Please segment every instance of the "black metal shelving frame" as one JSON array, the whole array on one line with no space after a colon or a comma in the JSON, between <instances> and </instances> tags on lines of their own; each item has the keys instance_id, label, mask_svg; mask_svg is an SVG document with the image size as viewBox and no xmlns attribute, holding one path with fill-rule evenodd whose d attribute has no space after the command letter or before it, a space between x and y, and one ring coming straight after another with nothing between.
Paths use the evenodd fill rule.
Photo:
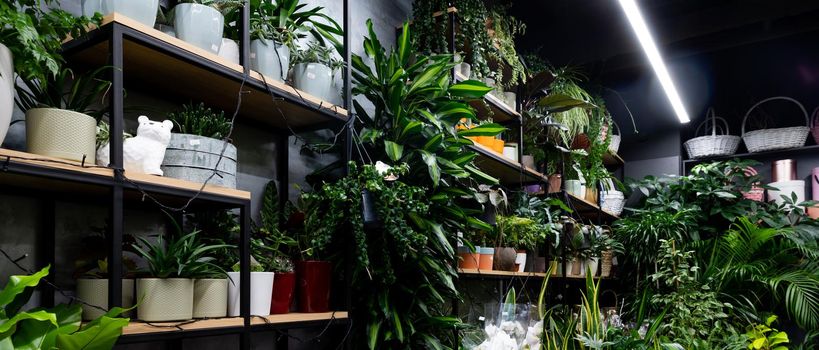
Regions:
<instances>
[{"instance_id":1,"label":"black metal shelving frame","mask_svg":"<svg viewBox=\"0 0 819 350\"><path fill-rule=\"evenodd\" d=\"M346 318L316 321L285 322L272 324L251 324L250 305L250 200L206 191L199 193L193 190L141 182L137 185L125 177L123 163L124 95L125 77L129 69L125 65L124 41L129 41L237 82L244 82L248 87L263 91L269 91L284 103L295 105L321 114L325 120L305 128L280 128L272 130L277 138L277 176L281 200L286 201L288 197L289 170L288 139L291 133L333 127L346 127L343 159L350 159L352 151L349 116L342 116L320 106L315 106L291 94L284 93L250 77L249 61L250 45L249 23L250 19L249 1L242 9L240 64L244 71L239 72L162 40L114 21L91 31L85 36L66 43L62 50L66 57L104 42L108 44L108 65L112 67L110 75L111 80L109 117L110 131L110 167L114 176L96 175L43 165L12 161L12 157L0 157L0 173L37 178L73 184L91 185L106 194L100 198L78 198L46 188L40 188L35 190L10 187L6 193L47 199L45 228L51 239L42 243L46 258L53 266L56 259L53 235L55 227L54 203L58 200L77 202L98 201L109 206L110 231L108 235L107 249L109 282L108 287L108 307L122 306L122 244L124 225L124 209L129 191L142 191L165 198L185 199L198 195L195 204L239 210L240 230L238 247L241 259L240 278L246 282L240 285L240 317L244 318L241 326L123 335L118 344L150 342L180 341L185 338L224 335L239 335L239 349L250 349L250 333L275 329L282 330L311 327L328 324L333 325L350 324ZM350 62L351 52L350 0L343 0L344 62ZM351 74L349 64L344 72L344 109L351 107ZM44 306L54 305L54 291L45 287L43 301ZM350 311L349 278L346 287L346 309ZM349 338L346 345L350 348Z\"/></svg>"}]
</instances>

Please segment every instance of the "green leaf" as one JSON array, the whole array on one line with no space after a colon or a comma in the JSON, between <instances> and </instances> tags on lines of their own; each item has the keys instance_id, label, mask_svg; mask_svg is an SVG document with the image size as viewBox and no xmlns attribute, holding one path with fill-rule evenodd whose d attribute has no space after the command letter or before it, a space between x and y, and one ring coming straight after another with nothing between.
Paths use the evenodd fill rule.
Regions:
<instances>
[{"instance_id":1,"label":"green leaf","mask_svg":"<svg viewBox=\"0 0 819 350\"><path fill-rule=\"evenodd\" d=\"M575 108L597 108L594 104L582 100L576 99L564 94L551 94L542 98L538 101L538 105L544 108L546 113L554 113L565 112Z\"/></svg>"},{"instance_id":2,"label":"green leaf","mask_svg":"<svg viewBox=\"0 0 819 350\"><path fill-rule=\"evenodd\" d=\"M394 162L396 162L400 160L403 154L404 146L397 143L390 141L386 140L384 141L385 147L385 151L388 157Z\"/></svg>"},{"instance_id":3,"label":"green leaf","mask_svg":"<svg viewBox=\"0 0 819 350\"><path fill-rule=\"evenodd\" d=\"M449 93L457 97L476 99L479 99L483 97L493 89L482 82L474 80L467 80L460 83L450 86Z\"/></svg>"},{"instance_id":4,"label":"green leaf","mask_svg":"<svg viewBox=\"0 0 819 350\"><path fill-rule=\"evenodd\" d=\"M421 154L423 161L427 165L429 174L433 182L433 187L437 187L440 181L440 174L441 172L438 164L436 155L424 150L418 150Z\"/></svg>"},{"instance_id":5,"label":"green leaf","mask_svg":"<svg viewBox=\"0 0 819 350\"><path fill-rule=\"evenodd\" d=\"M498 184L499 180L479 170L471 165L467 165L463 167L475 176L476 176L478 181L485 184Z\"/></svg>"},{"instance_id":6,"label":"green leaf","mask_svg":"<svg viewBox=\"0 0 819 350\"><path fill-rule=\"evenodd\" d=\"M495 136L507 130L507 129L499 124L495 123L486 123L473 128L461 130L458 132L459 136L465 137L470 136Z\"/></svg>"},{"instance_id":7,"label":"green leaf","mask_svg":"<svg viewBox=\"0 0 819 350\"><path fill-rule=\"evenodd\" d=\"M404 126L399 135L399 140L403 140L408 137L419 133L423 125L424 124L418 121L410 121Z\"/></svg>"},{"instance_id":8,"label":"green leaf","mask_svg":"<svg viewBox=\"0 0 819 350\"><path fill-rule=\"evenodd\" d=\"M57 348L63 349L107 350L113 348L116 342L122 333L122 329L129 324L130 320L126 318L111 318L107 316L101 316L98 323L90 327L86 326L80 331L70 334L59 334L57 337Z\"/></svg>"},{"instance_id":9,"label":"green leaf","mask_svg":"<svg viewBox=\"0 0 819 350\"><path fill-rule=\"evenodd\" d=\"M14 275L9 278L9 281L4 289L0 293L0 307L5 308L6 316L10 317L18 310L10 310L7 308L17 297L19 295L24 292L26 288L32 288L37 286L40 280L49 274L50 265L35 273L36 274L20 276L22 275ZM27 299L18 305L23 305L27 301L28 297L25 298Z\"/></svg>"},{"instance_id":10,"label":"green leaf","mask_svg":"<svg viewBox=\"0 0 819 350\"><path fill-rule=\"evenodd\" d=\"M423 148L424 150L430 152L436 152L441 145L443 140L443 134L436 134L436 135L432 137L424 144Z\"/></svg>"}]
</instances>

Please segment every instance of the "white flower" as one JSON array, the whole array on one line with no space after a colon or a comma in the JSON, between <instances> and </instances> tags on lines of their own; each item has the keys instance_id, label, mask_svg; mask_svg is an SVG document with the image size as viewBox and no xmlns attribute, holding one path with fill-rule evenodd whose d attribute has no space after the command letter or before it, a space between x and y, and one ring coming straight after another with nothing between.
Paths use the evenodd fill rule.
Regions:
<instances>
[{"instance_id":1,"label":"white flower","mask_svg":"<svg viewBox=\"0 0 819 350\"><path fill-rule=\"evenodd\" d=\"M376 170L380 175L384 176L384 181L394 181L398 179L398 177L393 171L393 167L382 162L378 161L375 165Z\"/></svg>"}]
</instances>

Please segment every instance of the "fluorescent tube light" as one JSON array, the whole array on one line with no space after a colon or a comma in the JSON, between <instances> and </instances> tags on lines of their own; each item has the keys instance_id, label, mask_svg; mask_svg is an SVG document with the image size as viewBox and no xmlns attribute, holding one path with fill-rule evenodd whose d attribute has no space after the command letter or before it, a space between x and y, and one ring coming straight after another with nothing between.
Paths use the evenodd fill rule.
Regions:
<instances>
[{"instance_id":1,"label":"fluorescent tube light","mask_svg":"<svg viewBox=\"0 0 819 350\"><path fill-rule=\"evenodd\" d=\"M670 102L672 107L681 123L688 123L690 119L669 73L649 30L645 22L638 6L634 0L618 0L629 21L646 55Z\"/></svg>"}]
</instances>

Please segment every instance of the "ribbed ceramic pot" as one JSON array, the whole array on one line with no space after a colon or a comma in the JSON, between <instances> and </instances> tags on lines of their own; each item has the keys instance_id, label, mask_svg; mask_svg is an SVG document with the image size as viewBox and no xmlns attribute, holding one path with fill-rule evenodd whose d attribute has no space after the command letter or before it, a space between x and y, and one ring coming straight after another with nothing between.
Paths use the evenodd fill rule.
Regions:
<instances>
[{"instance_id":1,"label":"ribbed ceramic pot","mask_svg":"<svg viewBox=\"0 0 819 350\"><path fill-rule=\"evenodd\" d=\"M196 279L194 283L193 308L193 318L212 318L225 317L227 313L228 289L228 279Z\"/></svg>"},{"instance_id":2,"label":"ribbed ceramic pot","mask_svg":"<svg viewBox=\"0 0 819 350\"><path fill-rule=\"evenodd\" d=\"M53 157L82 162L85 155L85 164L92 165L96 163L96 120L92 117L84 114L66 110L50 108L34 108L26 111L26 132L28 152Z\"/></svg>"},{"instance_id":3,"label":"ribbed ceramic pot","mask_svg":"<svg viewBox=\"0 0 819 350\"><path fill-rule=\"evenodd\" d=\"M189 320L193 318L193 308L194 280L190 279L176 278L168 278L164 279L154 278L138 279L136 284L137 290L136 296L140 303L137 310L137 315L139 320L151 322Z\"/></svg>"},{"instance_id":4,"label":"ribbed ceramic pot","mask_svg":"<svg viewBox=\"0 0 819 350\"><path fill-rule=\"evenodd\" d=\"M108 309L108 279L91 279L81 278L77 280L76 293L78 298L86 303ZM122 307L127 309L134 305L134 279L122 279ZM105 312L99 309L89 306L85 304L81 304L82 310L82 318L85 322L101 317ZM130 312L123 314L128 317Z\"/></svg>"},{"instance_id":5,"label":"ribbed ceramic pot","mask_svg":"<svg viewBox=\"0 0 819 350\"><path fill-rule=\"evenodd\" d=\"M290 61L290 49L285 45L279 44L272 40L261 40L257 39L251 41L250 50L250 68L260 73L271 79L274 79L281 82L285 81L288 74Z\"/></svg>"},{"instance_id":6,"label":"ribbed ceramic pot","mask_svg":"<svg viewBox=\"0 0 819 350\"><path fill-rule=\"evenodd\" d=\"M13 112L14 104L14 78L13 59L11 51L4 45L0 42L0 145L2 145L10 124Z\"/></svg>"},{"instance_id":7,"label":"ribbed ceramic pot","mask_svg":"<svg viewBox=\"0 0 819 350\"><path fill-rule=\"evenodd\" d=\"M274 272L250 272L250 281L250 311L251 315L265 316L270 314L271 299L274 281ZM241 281L239 272L228 272L229 281L228 284L228 316L240 316L240 297Z\"/></svg>"},{"instance_id":8,"label":"ribbed ceramic pot","mask_svg":"<svg viewBox=\"0 0 819 350\"><path fill-rule=\"evenodd\" d=\"M194 182L203 183L209 179L208 184L231 188L236 188L237 156L237 150L235 146L220 140L194 135L173 133L165 154L161 167L165 177L175 178ZM226 147L221 162L219 159L224 147ZM212 176L215 168L219 176Z\"/></svg>"},{"instance_id":9,"label":"ribbed ceramic pot","mask_svg":"<svg viewBox=\"0 0 819 350\"><path fill-rule=\"evenodd\" d=\"M213 7L199 4L187 3L181 3L174 7L174 26L177 38L218 55L222 43L224 26L224 16L217 10Z\"/></svg>"},{"instance_id":10,"label":"ribbed ceramic pot","mask_svg":"<svg viewBox=\"0 0 819 350\"><path fill-rule=\"evenodd\" d=\"M240 64L240 48L237 42L231 39L223 38L222 43L218 52L218 56L223 58L231 63L236 64Z\"/></svg>"},{"instance_id":11,"label":"ribbed ceramic pot","mask_svg":"<svg viewBox=\"0 0 819 350\"><path fill-rule=\"evenodd\" d=\"M332 101L338 99L331 96L335 93L333 82L333 73L331 68L323 64L317 63L298 63L293 68L293 87L316 97L324 101Z\"/></svg>"}]
</instances>

